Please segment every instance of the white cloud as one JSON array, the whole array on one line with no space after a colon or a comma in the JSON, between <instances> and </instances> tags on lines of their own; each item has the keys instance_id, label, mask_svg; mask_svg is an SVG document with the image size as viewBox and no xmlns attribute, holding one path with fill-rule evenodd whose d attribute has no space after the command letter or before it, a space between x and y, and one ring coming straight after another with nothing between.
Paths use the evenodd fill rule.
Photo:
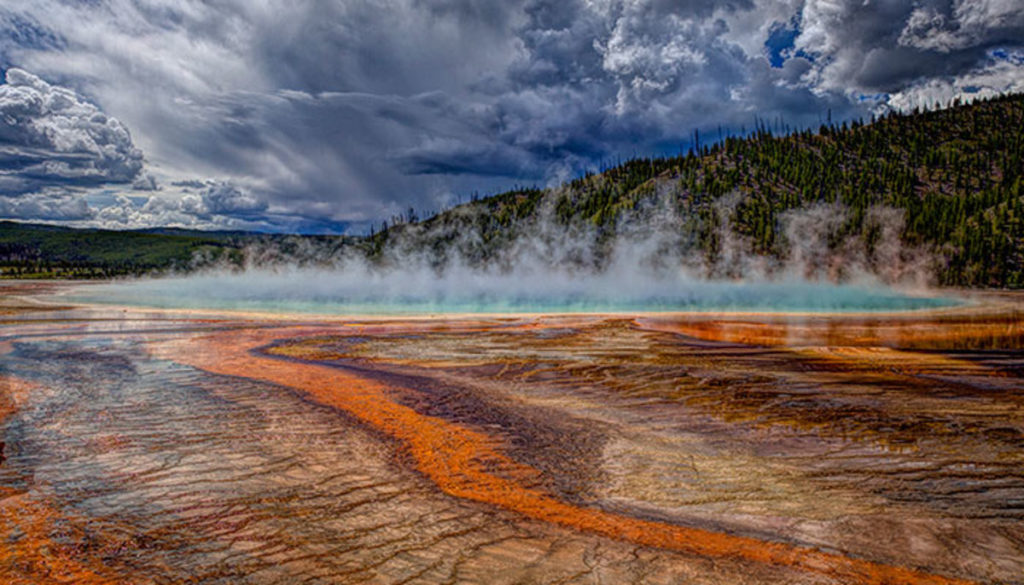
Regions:
<instances>
[{"instance_id":1,"label":"white cloud","mask_svg":"<svg viewBox=\"0 0 1024 585\"><path fill-rule=\"evenodd\" d=\"M996 32L1018 30L1024 26L1024 8L1015 0L958 0L953 6L949 17L932 6L921 6L913 10L898 38L898 44L925 50L932 50L944 53L983 44Z\"/></svg>"},{"instance_id":2,"label":"white cloud","mask_svg":"<svg viewBox=\"0 0 1024 585\"><path fill-rule=\"evenodd\" d=\"M202 183L201 192L194 192L190 186L173 193L164 193L143 197L130 197L120 193L112 196L88 215L79 218L75 225L115 229L129 229L164 226L203 229L266 229L272 225L258 214L267 208L264 202L229 183L223 182Z\"/></svg>"},{"instance_id":3,"label":"white cloud","mask_svg":"<svg viewBox=\"0 0 1024 585\"><path fill-rule=\"evenodd\" d=\"M700 47L704 42L698 22L673 14L655 15L650 2L637 1L624 3L608 39L596 38L593 45L602 57L602 66L619 84L614 112L621 116L650 95L668 91L686 73L696 74L707 61Z\"/></svg>"},{"instance_id":4,"label":"white cloud","mask_svg":"<svg viewBox=\"0 0 1024 585\"><path fill-rule=\"evenodd\" d=\"M995 60L973 71L947 79L931 79L908 87L890 96L883 108L890 108L900 111L909 111L915 108L928 109L947 106L955 98L963 102L990 97L1010 92L1017 93L1024 92L1024 54L1018 59Z\"/></svg>"},{"instance_id":5,"label":"white cloud","mask_svg":"<svg viewBox=\"0 0 1024 585\"><path fill-rule=\"evenodd\" d=\"M52 85L24 70L13 68L7 70L4 84L0 85L0 143L4 144L7 156L18 155L23 161L16 173L44 182L48 181L81 183L128 182L136 178L143 166L142 152L133 145L128 129L118 120L105 114L96 106L81 99L75 92L63 87Z\"/></svg>"}]
</instances>

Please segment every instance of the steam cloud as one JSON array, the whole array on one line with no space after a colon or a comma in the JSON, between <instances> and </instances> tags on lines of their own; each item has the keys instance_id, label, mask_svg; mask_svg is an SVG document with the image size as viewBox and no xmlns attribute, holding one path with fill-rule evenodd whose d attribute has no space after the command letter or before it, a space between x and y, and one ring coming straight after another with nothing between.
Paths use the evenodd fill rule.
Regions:
<instances>
[{"instance_id":1,"label":"steam cloud","mask_svg":"<svg viewBox=\"0 0 1024 585\"><path fill-rule=\"evenodd\" d=\"M902 213L883 207L869 209L865 220L871 237L836 238L851 212L837 205L819 205L785 214L780 222L787 249L780 258L751 253L751 244L731 228L729 200L717 206L717 253L710 257L698 246L700 226L692 217L674 212L666 200L636 210L620 221L613 232L576 223L565 225L552 219L551 196L542 200L542 213L501 233L515 235L499 245L486 242L484 233L454 221L437 225L411 224L399 229L380 256L371 261L352 248L326 249L304 239L249 248L244 268L220 266L191 275L120 283L91 291L94 298L102 295L115 302L173 307L204 307L337 313L691 310L758 310L809 311L886 310L941 306L948 301L923 296L934 257L901 245Z\"/></svg>"}]
</instances>

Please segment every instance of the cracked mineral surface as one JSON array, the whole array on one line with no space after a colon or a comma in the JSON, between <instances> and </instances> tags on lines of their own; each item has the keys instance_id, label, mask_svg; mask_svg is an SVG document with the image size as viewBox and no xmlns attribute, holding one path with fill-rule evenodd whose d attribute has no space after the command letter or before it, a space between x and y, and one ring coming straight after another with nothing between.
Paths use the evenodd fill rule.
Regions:
<instances>
[{"instance_id":1,"label":"cracked mineral surface","mask_svg":"<svg viewBox=\"0 0 1024 585\"><path fill-rule=\"evenodd\" d=\"M311 319L40 305L32 301L37 289L7 285L0 322L0 577L3 583L853 583L897 584L1024 583L1024 298L999 294L957 309L884 315L690 315L458 316L428 319Z\"/></svg>"}]
</instances>

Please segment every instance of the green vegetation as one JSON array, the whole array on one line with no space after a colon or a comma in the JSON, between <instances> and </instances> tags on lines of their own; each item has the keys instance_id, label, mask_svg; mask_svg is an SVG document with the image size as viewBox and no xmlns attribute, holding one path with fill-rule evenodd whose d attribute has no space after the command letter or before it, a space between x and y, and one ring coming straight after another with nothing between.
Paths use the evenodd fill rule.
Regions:
<instances>
[{"instance_id":1,"label":"green vegetation","mask_svg":"<svg viewBox=\"0 0 1024 585\"><path fill-rule=\"evenodd\" d=\"M1024 287L1024 95L1011 95L966 105L955 103L945 110L888 115L870 123L856 121L777 136L762 122L750 136L728 138L680 157L635 159L599 174L587 175L553 191L519 190L465 204L418 224L426 228L423 245L443 247L444 241L474 233L484 260L513 237L522 219L534 216L546 198L554 198L554 218L562 224L587 223L605 235L620 229L620 220L658 197L668 197L678 214L695 222L699 250L710 260L719 252L722 203L728 201L728 226L749 244L749 253L778 258L787 248L780 218L787 211L822 204L841 204L848 219L828 239L837 248L848 238L861 238L869 248L879 239L879 224L870 220L870 209L882 206L903 211L902 244L924 248L947 261L937 276L943 285L1006 287ZM395 231L410 231L409 225L398 225L374 236L371 252L383 250Z\"/></svg>"},{"instance_id":2,"label":"green vegetation","mask_svg":"<svg viewBox=\"0 0 1024 585\"><path fill-rule=\"evenodd\" d=\"M412 211L362 238L211 233L166 230L156 233L79 230L0 222L0 267L4 276L86 278L190 268L221 260L242 263L244 246L258 245L261 261L321 262L353 249L379 260L398 247L425 252L440 264L455 251L471 261L486 264L542 219L563 227L585 226L597 235L596 245L613 240L625 223L643 221L642 209L666 202L692 233L693 247L711 264L722 251L722 230L731 230L747 248L746 253L777 259L783 258L789 245L783 223L787 212L827 204L843 208L843 222L829 228L828 246L837 248L854 238L870 250L880 241L882 226L872 218L872 209L887 208L903 214L899 243L945 259L937 274L942 285L1024 288L1024 95L1011 95L935 111L887 115L877 120L821 126L817 131L775 132L762 121L748 137L729 137L711 145L701 145L683 157L634 159L598 174L588 174L554 190L520 189L472 201L420 221Z\"/></svg>"},{"instance_id":3,"label":"green vegetation","mask_svg":"<svg viewBox=\"0 0 1024 585\"><path fill-rule=\"evenodd\" d=\"M0 225L0 274L7 278L104 278L126 275L139 275L157 270L188 269L198 263L213 261L228 253L239 254L238 246L231 235L217 233L200 235L193 232L171 233L153 233L126 231L89 230L2 221Z\"/></svg>"}]
</instances>

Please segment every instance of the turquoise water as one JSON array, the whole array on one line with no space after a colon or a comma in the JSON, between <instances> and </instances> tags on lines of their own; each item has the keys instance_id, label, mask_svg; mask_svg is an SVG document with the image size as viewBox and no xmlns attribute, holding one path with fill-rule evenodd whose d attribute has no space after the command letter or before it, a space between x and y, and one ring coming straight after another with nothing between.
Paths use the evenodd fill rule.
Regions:
<instances>
[{"instance_id":1,"label":"turquoise water","mask_svg":"<svg viewBox=\"0 0 1024 585\"><path fill-rule=\"evenodd\" d=\"M478 281L449 283L444 281L409 282L333 280L329 277L311 279L293 275L247 277L243 275L219 275L181 278L147 279L83 287L70 295L72 301L171 309L202 309L338 315L396 315L472 313L685 312L882 312L933 309L959 305L963 302L954 298L914 295L883 287L849 286L802 282L764 282L758 283L697 281L621 283L602 279L569 280L557 283L491 282Z\"/></svg>"}]
</instances>

